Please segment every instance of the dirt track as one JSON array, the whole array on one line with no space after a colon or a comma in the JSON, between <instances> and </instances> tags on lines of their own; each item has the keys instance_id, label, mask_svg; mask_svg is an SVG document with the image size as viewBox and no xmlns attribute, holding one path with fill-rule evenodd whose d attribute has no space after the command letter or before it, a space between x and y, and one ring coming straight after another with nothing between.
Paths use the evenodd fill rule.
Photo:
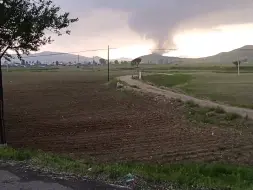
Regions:
<instances>
[{"instance_id":1,"label":"dirt track","mask_svg":"<svg viewBox=\"0 0 253 190\"><path fill-rule=\"evenodd\" d=\"M183 101L189 101L191 100L198 104L198 105L208 107L218 107L218 106L222 108L227 112L236 113L244 117L247 116L252 119L253 119L253 110L251 109L242 108L225 105L220 104L207 100L203 100L195 98L191 96L186 95L177 93L167 90L162 89L145 83L138 80L134 80L131 76L120 76L122 77L118 77L118 79L127 83L130 85L134 85L138 86L141 90L148 93L152 93L162 95L169 98L173 98L180 99Z\"/></svg>"}]
</instances>

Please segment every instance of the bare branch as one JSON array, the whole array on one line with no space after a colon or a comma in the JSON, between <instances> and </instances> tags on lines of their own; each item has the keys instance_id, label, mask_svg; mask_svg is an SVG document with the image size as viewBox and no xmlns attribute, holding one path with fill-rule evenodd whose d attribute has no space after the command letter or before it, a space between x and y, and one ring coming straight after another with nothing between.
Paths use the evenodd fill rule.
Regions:
<instances>
[{"instance_id":1,"label":"bare branch","mask_svg":"<svg viewBox=\"0 0 253 190\"><path fill-rule=\"evenodd\" d=\"M11 46L7 46L5 50L1 53L0 58L1 60L2 58L10 47Z\"/></svg>"}]
</instances>

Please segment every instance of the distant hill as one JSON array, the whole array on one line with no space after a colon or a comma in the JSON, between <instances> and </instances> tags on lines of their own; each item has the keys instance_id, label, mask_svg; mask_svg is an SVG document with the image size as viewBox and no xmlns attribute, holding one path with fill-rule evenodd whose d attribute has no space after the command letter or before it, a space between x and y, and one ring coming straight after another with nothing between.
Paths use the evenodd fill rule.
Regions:
<instances>
[{"instance_id":1,"label":"distant hill","mask_svg":"<svg viewBox=\"0 0 253 190\"><path fill-rule=\"evenodd\" d=\"M159 54L155 54L155 53L147 55L141 56L142 60L142 63L165 64L185 63L211 63L231 63L236 60L239 59L243 59L247 58L249 62L253 62L253 45L247 45L240 48L227 52L223 52L216 55L202 58L185 58L173 57L163 56Z\"/></svg>"},{"instance_id":2,"label":"distant hill","mask_svg":"<svg viewBox=\"0 0 253 190\"><path fill-rule=\"evenodd\" d=\"M116 59L112 59L112 61L118 60L119 61L132 61L132 59L128 58L127 58L121 57L123 58Z\"/></svg>"},{"instance_id":3,"label":"distant hill","mask_svg":"<svg viewBox=\"0 0 253 190\"><path fill-rule=\"evenodd\" d=\"M75 61L77 64L78 60L78 55L74 54L58 52L45 51L43 52L31 54L28 56L23 56L23 59L26 61L31 62L29 61L34 62L38 61L42 63L48 63L57 62L55 61L66 63L70 62L74 63ZM92 62L94 58L95 63L96 62L100 62L98 61L102 58L98 56L91 57L87 57L79 55L79 60L81 63L86 62ZM13 58L12 62L20 62L16 55L13 55L14 59ZM119 58L118 61L131 61L131 59L127 58ZM111 61L115 61L117 59L111 59Z\"/></svg>"},{"instance_id":4,"label":"distant hill","mask_svg":"<svg viewBox=\"0 0 253 190\"><path fill-rule=\"evenodd\" d=\"M34 62L38 61L42 63L48 63L57 62L55 61L66 63L70 62L74 63L75 61L77 64L78 60L78 55L74 54L73 54L58 52L44 51L46 52L43 52L31 54L28 56L23 56L23 59L26 61L31 62L29 61ZM79 62L82 63L87 62L92 62L94 58L94 61L99 62L99 58L100 59L102 58L97 56L91 57L87 57L79 55ZM20 62L16 55L13 55L14 59L13 58L12 62Z\"/></svg>"},{"instance_id":5,"label":"distant hill","mask_svg":"<svg viewBox=\"0 0 253 190\"><path fill-rule=\"evenodd\" d=\"M223 52L216 55L202 58L195 59L189 58L184 58L164 56L154 53L147 55L145 55L141 56L142 62L142 63L153 64L167 64L190 63L231 63L236 60L239 59L243 59L247 58L249 62L253 62L253 45L248 45L228 52ZM38 61L42 63L48 63L57 62L55 61L66 63L70 62L74 63L74 62L78 63L78 55L66 53L56 52L45 51L45 52L36 53L34 54L30 54L28 57L26 56L23 57L25 61L29 61L34 62ZM93 61L93 57L89 57L81 56L80 54L79 59L80 63L88 62L92 62ZM127 58L120 58L119 61L131 61L131 59ZM95 55L94 60L94 61L99 62L100 57L96 56ZM13 61L14 62L20 62L16 57ZM116 59L111 59L112 62Z\"/></svg>"},{"instance_id":6,"label":"distant hill","mask_svg":"<svg viewBox=\"0 0 253 190\"><path fill-rule=\"evenodd\" d=\"M250 61L253 61L253 47L252 45L248 45L237 49L233 50L229 52L223 52L216 55L204 58L203 59L208 62L217 62L226 63L230 63L238 59L242 59L247 58L249 62Z\"/></svg>"},{"instance_id":7,"label":"distant hill","mask_svg":"<svg viewBox=\"0 0 253 190\"><path fill-rule=\"evenodd\" d=\"M29 60L31 59L34 60L40 59L38 60L42 62L44 61L49 62L53 62L57 61L62 62L78 62L78 55L66 53L56 52L40 52L42 53L37 53L33 59L33 57L29 58L27 59ZM93 58L91 58L79 55L79 61L82 62L92 62L93 60ZM94 61L98 62L100 58L101 57L94 57Z\"/></svg>"},{"instance_id":8,"label":"distant hill","mask_svg":"<svg viewBox=\"0 0 253 190\"><path fill-rule=\"evenodd\" d=\"M167 64L176 63L181 61L181 58L175 57L162 56L162 55L154 53L151 54L147 55L146 55L139 57L142 59L142 63L146 63L161 64Z\"/></svg>"},{"instance_id":9,"label":"distant hill","mask_svg":"<svg viewBox=\"0 0 253 190\"><path fill-rule=\"evenodd\" d=\"M42 63L50 63L58 61L58 62L62 62L66 63L71 62L77 62L78 60L78 55L65 53L58 52L54 52L47 51L43 52L31 54L28 56L23 56L23 58L25 61L32 62L40 61ZM90 58L83 56L79 56L80 63L81 62L88 62L92 61L92 58ZM20 62L15 55L14 57L16 57L13 61ZM95 58L98 59L99 61L99 58Z\"/></svg>"}]
</instances>

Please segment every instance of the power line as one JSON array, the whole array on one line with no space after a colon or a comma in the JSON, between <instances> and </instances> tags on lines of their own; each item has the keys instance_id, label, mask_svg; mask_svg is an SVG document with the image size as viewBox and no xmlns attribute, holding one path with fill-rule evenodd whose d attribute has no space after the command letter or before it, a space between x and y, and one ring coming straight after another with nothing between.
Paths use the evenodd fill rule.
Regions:
<instances>
[{"instance_id":1,"label":"power line","mask_svg":"<svg viewBox=\"0 0 253 190\"><path fill-rule=\"evenodd\" d=\"M87 50L79 51L71 52L57 53L53 53L41 55L30 55L22 57L25 59L27 58L40 57L44 57L53 56L60 55L73 54L77 54L87 52L105 51L107 51L108 49L91 49ZM178 49L150 49L148 50L155 51L174 51ZM120 48L109 48L110 51L111 50L122 49Z\"/></svg>"},{"instance_id":2,"label":"power line","mask_svg":"<svg viewBox=\"0 0 253 190\"><path fill-rule=\"evenodd\" d=\"M24 58L37 57L52 56L59 55L70 54L81 53L88 52L101 51L105 51L109 49L93 49L91 50L86 50L74 52L57 53L46 54L42 55L33 55L22 57ZM109 48L112 49L120 49L118 48Z\"/></svg>"},{"instance_id":3,"label":"power line","mask_svg":"<svg viewBox=\"0 0 253 190\"><path fill-rule=\"evenodd\" d=\"M160 51L158 50L165 51L174 51L179 49L148 49L151 50L157 50Z\"/></svg>"}]
</instances>

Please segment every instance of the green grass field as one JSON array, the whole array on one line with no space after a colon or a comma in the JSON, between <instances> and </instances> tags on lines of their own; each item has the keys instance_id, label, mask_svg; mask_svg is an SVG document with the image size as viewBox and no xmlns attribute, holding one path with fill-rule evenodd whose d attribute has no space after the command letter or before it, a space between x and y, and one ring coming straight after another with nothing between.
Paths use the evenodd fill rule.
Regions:
<instances>
[{"instance_id":1,"label":"green grass field","mask_svg":"<svg viewBox=\"0 0 253 190\"><path fill-rule=\"evenodd\" d=\"M242 107L253 108L253 74L243 74L239 76L232 74L221 74L199 75L196 74L192 80L188 83L186 85L182 85L180 88L186 92L193 95L197 97L210 99L214 101L222 102L228 104Z\"/></svg>"},{"instance_id":2,"label":"green grass field","mask_svg":"<svg viewBox=\"0 0 253 190\"><path fill-rule=\"evenodd\" d=\"M155 85L169 87L175 90L200 98L204 99L208 99L219 102L231 105L250 108L253 108L253 74L244 73L239 76L235 74L221 73L213 73L209 72L209 73L182 74L168 75L148 75L143 77L144 80L154 83Z\"/></svg>"},{"instance_id":3,"label":"green grass field","mask_svg":"<svg viewBox=\"0 0 253 190\"><path fill-rule=\"evenodd\" d=\"M232 64L226 63L228 64L222 64L218 63L212 64L206 63L202 64L198 63L198 64L191 63L187 64L188 63L184 63L180 64L144 64L140 65L140 69L145 72L152 73L187 73L204 72L223 73L237 73L237 67ZM253 73L253 63L248 63L250 64L241 65L240 69L241 73Z\"/></svg>"}]
</instances>

